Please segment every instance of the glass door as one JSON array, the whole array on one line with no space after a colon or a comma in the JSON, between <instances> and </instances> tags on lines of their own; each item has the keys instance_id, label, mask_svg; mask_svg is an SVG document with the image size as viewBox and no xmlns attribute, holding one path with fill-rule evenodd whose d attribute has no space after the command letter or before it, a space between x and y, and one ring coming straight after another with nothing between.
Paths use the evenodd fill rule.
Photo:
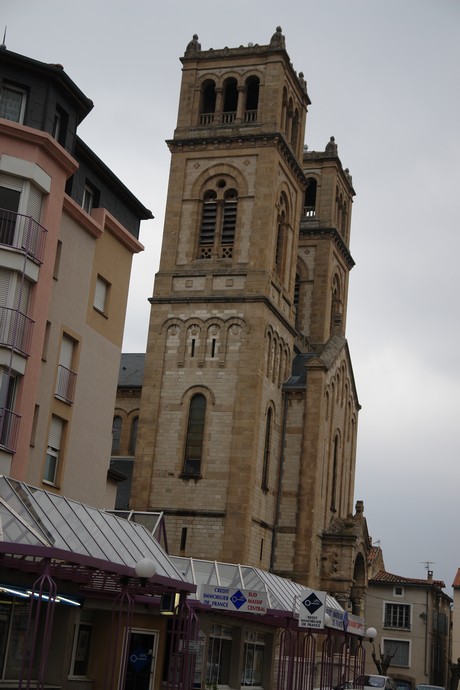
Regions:
<instances>
[{"instance_id":1,"label":"glass door","mask_svg":"<svg viewBox=\"0 0 460 690\"><path fill-rule=\"evenodd\" d=\"M123 690L152 690L155 672L157 640L157 633L149 631L132 629L127 640L126 652L127 656L126 661L126 672L123 686Z\"/></svg>"}]
</instances>

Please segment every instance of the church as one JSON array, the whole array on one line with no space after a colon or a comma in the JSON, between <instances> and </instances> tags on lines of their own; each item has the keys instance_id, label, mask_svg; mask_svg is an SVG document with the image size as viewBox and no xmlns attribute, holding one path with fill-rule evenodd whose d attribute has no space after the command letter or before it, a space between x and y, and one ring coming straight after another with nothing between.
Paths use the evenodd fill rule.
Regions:
<instances>
[{"instance_id":1,"label":"church","mask_svg":"<svg viewBox=\"0 0 460 690\"><path fill-rule=\"evenodd\" d=\"M349 274L354 264L349 248L354 191L350 171L342 165L333 136L322 151L311 151L304 145L309 98L304 73L294 71L280 26L266 45L251 44L235 48L203 49L196 34L184 52L177 125L168 144L171 162L160 264L154 283L137 434L130 509L164 512L170 554L254 566L330 593L351 613L362 614L369 538L361 500L354 505L354 480L359 405L346 333Z\"/></svg>"}]
</instances>

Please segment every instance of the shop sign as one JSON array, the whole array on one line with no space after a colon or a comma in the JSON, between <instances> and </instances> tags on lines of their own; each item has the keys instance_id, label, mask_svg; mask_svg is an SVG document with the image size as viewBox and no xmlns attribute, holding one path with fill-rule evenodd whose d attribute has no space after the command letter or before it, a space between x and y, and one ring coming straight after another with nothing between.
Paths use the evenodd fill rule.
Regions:
<instances>
[{"instance_id":1,"label":"shop sign","mask_svg":"<svg viewBox=\"0 0 460 690\"><path fill-rule=\"evenodd\" d=\"M298 626L304 628L323 629L325 624L326 602L326 592L322 591L316 591L308 589L302 589L300 594L299 613L299 619Z\"/></svg>"},{"instance_id":2,"label":"shop sign","mask_svg":"<svg viewBox=\"0 0 460 690\"><path fill-rule=\"evenodd\" d=\"M267 596L266 592L261 592L245 589L221 587L216 586L202 585L201 601L202 603L221 610L238 611L247 613L264 614L267 612L268 606Z\"/></svg>"}]
</instances>

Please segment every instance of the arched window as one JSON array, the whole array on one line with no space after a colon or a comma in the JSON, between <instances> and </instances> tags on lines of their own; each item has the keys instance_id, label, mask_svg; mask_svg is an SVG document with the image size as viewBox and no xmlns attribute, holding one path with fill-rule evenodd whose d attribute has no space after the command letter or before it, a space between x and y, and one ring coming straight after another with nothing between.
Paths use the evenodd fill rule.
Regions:
<instances>
[{"instance_id":1,"label":"arched window","mask_svg":"<svg viewBox=\"0 0 460 690\"><path fill-rule=\"evenodd\" d=\"M253 76L246 79L246 98L244 116L244 122L253 122L257 120L257 116L260 81L258 77Z\"/></svg>"},{"instance_id":2,"label":"arched window","mask_svg":"<svg viewBox=\"0 0 460 690\"><path fill-rule=\"evenodd\" d=\"M337 275L335 275L333 281L331 299L331 313L330 334L342 334L342 304L340 283Z\"/></svg>"},{"instance_id":3,"label":"arched window","mask_svg":"<svg viewBox=\"0 0 460 690\"><path fill-rule=\"evenodd\" d=\"M272 419L272 410L273 409L269 408L267 414L265 433L264 453L261 486L262 490L265 494L269 491L268 484L269 471L270 455L271 435Z\"/></svg>"},{"instance_id":4,"label":"arched window","mask_svg":"<svg viewBox=\"0 0 460 690\"><path fill-rule=\"evenodd\" d=\"M287 229L288 225L287 206L285 195L281 193L279 204L277 234L275 252L275 269L280 278L283 278L287 239Z\"/></svg>"},{"instance_id":5,"label":"arched window","mask_svg":"<svg viewBox=\"0 0 460 690\"><path fill-rule=\"evenodd\" d=\"M203 198L203 203L201 224L200 231L200 238L199 242L200 246L200 258L211 258L212 254L212 249L214 245L215 237L217 213L217 193L213 190L207 190Z\"/></svg>"},{"instance_id":6,"label":"arched window","mask_svg":"<svg viewBox=\"0 0 460 690\"><path fill-rule=\"evenodd\" d=\"M315 178L308 178L308 186L306 190L305 195L304 216L309 217L314 217L316 214L316 204L317 186L317 182Z\"/></svg>"},{"instance_id":7,"label":"arched window","mask_svg":"<svg viewBox=\"0 0 460 690\"><path fill-rule=\"evenodd\" d=\"M300 129L300 117L298 109L295 109L293 116L292 126L291 133L291 145L296 153L299 141Z\"/></svg>"},{"instance_id":8,"label":"arched window","mask_svg":"<svg viewBox=\"0 0 460 690\"><path fill-rule=\"evenodd\" d=\"M337 496L338 472L339 438L337 434L334 439L333 458L332 476L331 497L331 501L330 508L332 512L336 512L337 508L336 506L337 500Z\"/></svg>"},{"instance_id":9,"label":"arched window","mask_svg":"<svg viewBox=\"0 0 460 690\"><path fill-rule=\"evenodd\" d=\"M121 436L122 428L122 420L121 416L117 415L113 417L112 432L112 454L118 454L120 451Z\"/></svg>"},{"instance_id":10,"label":"arched window","mask_svg":"<svg viewBox=\"0 0 460 690\"><path fill-rule=\"evenodd\" d=\"M198 253L198 258L204 259L219 258L232 259L237 220L238 193L235 188L227 188L227 181L223 178L219 178L213 189L207 189L203 196L203 202Z\"/></svg>"},{"instance_id":11,"label":"arched window","mask_svg":"<svg viewBox=\"0 0 460 690\"><path fill-rule=\"evenodd\" d=\"M135 451L137 438L137 434L139 417L135 416L132 420L131 424L129 444L129 448L128 451L129 455L135 455Z\"/></svg>"},{"instance_id":12,"label":"arched window","mask_svg":"<svg viewBox=\"0 0 460 690\"><path fill-rule=\"evenodd\" d=\"M224 84L224 94L222 118L222 123L225 124L231 123L235 121L237 111L238 97L237 81L233 78L228 78Z\"/></svg>"},{"instance_id":13,"label":"arched window","mask_svg":"<svg viewBox=\"0 0 460 690\"><path fill-rule=\"evenodd\" d=\"M206 406L206 397L202 394L196 394L191 398L189 408L184 459L183 474L196 477L200 476L203 449Z\"/></svg>"},{"instance_id":14,"label":"arched window","mask_svg":"<svg viewBox=\"0 0 460 690\"><path fill-rule=\"evenodd\" d=\"M300 277L299 273L296 273L295 277L294 294L294 298L293 302L295 310L295 323L298 328L300 320L299 309L300 287Z\"/></svg>"},{"instance_id":15,"label":"arched window","mask_svg":"<svg viewBox=\"0 0 460 690\"><path fill-rule=\"evenodd\" d=\"M216 104L216 97L215 84L213 80L208 80L203 83L201 91L200 116L200 125L206 125L211 123L214 121L214 117Z\"/></svg>"}]
</instances>

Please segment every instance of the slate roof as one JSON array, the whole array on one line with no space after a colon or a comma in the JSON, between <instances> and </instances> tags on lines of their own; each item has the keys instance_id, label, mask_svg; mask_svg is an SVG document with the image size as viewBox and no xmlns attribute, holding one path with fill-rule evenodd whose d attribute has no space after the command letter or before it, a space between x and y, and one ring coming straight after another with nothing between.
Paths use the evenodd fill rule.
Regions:
<instances>
[{"instance_id":1,"label":"slate roof","mask_svg":"<svg viewBox=\"0 0 460 690\"><path fill-rule=\"evenodd\" d=\"M120 363L118 385L119 388L141 388L143 383L144 373L145 353L122 353Z\"/></svg>"}]
</instances>

